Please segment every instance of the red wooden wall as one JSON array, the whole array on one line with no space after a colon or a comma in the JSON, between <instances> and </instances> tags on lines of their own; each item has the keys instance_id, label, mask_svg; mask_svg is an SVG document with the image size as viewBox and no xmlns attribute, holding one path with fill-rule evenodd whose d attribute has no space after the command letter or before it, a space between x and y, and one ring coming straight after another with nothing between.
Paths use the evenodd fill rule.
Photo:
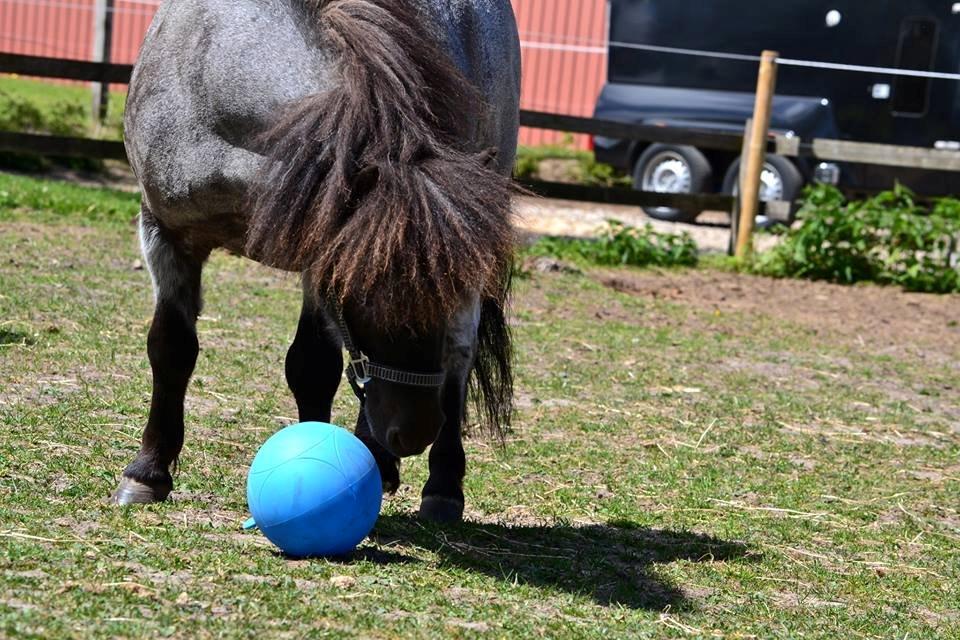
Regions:
<instances>
[{"instance_id":1,"label":"red wooden wall","mask_svg":"<svg viewBox=\"0 0 960 640\"><path fill-rule=\"evenodd\" d=\"M523 82L522 107L529 109L576 115L590 115L605 76L606 64L606 0L512 0L518 18L523 54ZM7 52L91 60L93 48L93 0L0 0L0 51ZM114 62L129 63L135 60L140 42L158 5L159 0L115 0L112 57ZM525 144L544 144L563 140L563 135L544 131L523 130L520 141ZM586 143L583 135L574 140L579 147Z\"/></svg>"}]
</instances>

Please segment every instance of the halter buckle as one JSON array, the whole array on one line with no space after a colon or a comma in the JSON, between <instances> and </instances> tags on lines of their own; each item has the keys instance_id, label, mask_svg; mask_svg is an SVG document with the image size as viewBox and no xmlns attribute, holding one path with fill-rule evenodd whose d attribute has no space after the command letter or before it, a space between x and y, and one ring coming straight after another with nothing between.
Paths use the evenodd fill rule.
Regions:
<instances>
[{"instance_id":1,"label":"halter buckle","mask_svg":"<svg viewBox=\"0 0 960 640\"><path fill-rule=\"evenodd\" d=\"M369 365L370 359L360 351L359 358L350 357L349 364L355 382L359 387L363 388L372 378Z\"/></svg>"}]
</instances>

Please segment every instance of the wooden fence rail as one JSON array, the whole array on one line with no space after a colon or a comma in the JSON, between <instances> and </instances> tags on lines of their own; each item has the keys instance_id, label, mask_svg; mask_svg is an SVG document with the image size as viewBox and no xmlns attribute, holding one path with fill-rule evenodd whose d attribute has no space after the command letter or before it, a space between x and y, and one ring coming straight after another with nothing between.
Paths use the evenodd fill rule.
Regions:
<instances>
[{"instance_id":1,"label":"wooden fence rail","mask_svg":"<svg viewBox=\"0 0 960 640\"><path fill-rule=\"evenodd\" d=\"M766 152L795 157L804 156L815 160L951 171L960 171L960 152L836 140L817 139L805 142L795 137L772 135L766 140ZM704 148L741 152L744 139L741 133L660 127L525 110L520 113L521 126L653 143L682 144ZM735 203L731 196L720 194L671 194L635 191L631 189L584 186L525 180L524 185L534 192L548 197L649 207L672 207L702 210L707 209L731 211ZM0 53L0 73L116 84L128 83L133 69L132 65L115 64ZM0 131L0 150L27 152L49 155L126 159L123 144L117 141L97 140ZM760 203L760 211L775 219L785 219L784 207Z\"/></svg>"},{"instance_id":2,"label":"wooden fence rail","mask_svg":"<svg viewBox=\"0 0 960 640\"><path fill-rule=\"evenodd\" d=\"M0 151L33 153L39 155L69 157L76 157L127 160L124 144L118 141L56 136L4 131L0 131Z\"/></svg>"},{"instance_id":3,"label":"wooden fence rail","mask_svg":"<svg viewBox=\"0 0 960 640\"><path fill-rule=\"evenodd\" d=\"M789 156L805 156L818 160L933 170L960 171L960 152L922 148L822 139L801 142L797 137L772 136L768 142L768 153ZM671 144L683 144L705 148L740 152L743 134L692 129L680 129L579 117L525 110L521 112L521 124L528 127L648 142ZM0 72L40 77L123 84L129 82L133 67L129 65L0 53Z\"/></svg>"},{"instance_id":4,"label":"wooden fence rail","mask_svg":"<svg viewBox=\"0 0 960 640\"><path fill-rule=\"evenodd\" d=\"M524 110L520 114L520 122L521 126L573 133L579 133L618 139L626 139L647 142L688 145L701 148L732 151L739 151L742 143L743 134L689 129L670 128L648 125L642 125L613 121ZM775 141L770 141L770 151L775 153L777 148Z\"/></svg>"},{"instance_id":5,"label":"wooden fence rail","mask_svg":"<svg viewBox=\"0 0 960 640\"><path fill-rule=\"evenodd\" d=\"M133 69L132 65L85 61L5 53L0 53L0 73L6 73L30 76L107 83L125 84L129 82Z\"/></svg>"}]
</instances>

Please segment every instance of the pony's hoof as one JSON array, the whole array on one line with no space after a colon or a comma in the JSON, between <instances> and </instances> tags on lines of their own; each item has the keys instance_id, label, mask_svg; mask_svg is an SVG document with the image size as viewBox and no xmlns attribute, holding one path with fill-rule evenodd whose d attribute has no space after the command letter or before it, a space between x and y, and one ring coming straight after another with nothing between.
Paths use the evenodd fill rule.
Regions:
<instances>
[{"instance_id":1,"label":"pony's hoof","mask_svg":"<svg viewBox=\"0 0 960 640\"><path fill-rule=\"evenodd\" d=\"M117 488L111 496L111 503L119 505L144 504L160 502L164 501L172 490L172 486L163 485L157 486L151 486L123 475Z\"/></svg>"},{"instance_id":2,"label":"pony's hoof","mask_svg":"<svg viewBox=\"0 0 960 640\"><path fill-rule=\"evenodd\" d=\"M393 495L399 489L400 483L399 468L400 470L400 460L396 459L385 461L377 460L381 476L383 493Z\"/></svg>"},{"instance_id":3,"label":"pony's hoof","mask_svg":"<svg viewBox=\"0 0 960 640\"><path fill-rule=\"evenodd\" d=\"M433 522L444 523L458 522L462 520L463 516L464 505L462 501L453 498L438 496L426 496L422 499L419 511L419 517L424 520Z\"/></svg>"}]
</instances>

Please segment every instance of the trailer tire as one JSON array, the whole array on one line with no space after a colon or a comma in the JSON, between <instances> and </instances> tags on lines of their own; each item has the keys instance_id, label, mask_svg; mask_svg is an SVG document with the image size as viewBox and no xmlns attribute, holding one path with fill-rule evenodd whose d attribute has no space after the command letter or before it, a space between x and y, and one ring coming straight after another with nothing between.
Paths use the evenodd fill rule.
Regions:
<instances>
[{"instance_id":1,"label":"trailer tire","mask_svg":"<svg viewBox=\"0 0 960 640\"><path fill-rule=\"evenodd\" d=\"M778 200L783 200L791 203L789 223L793 221L795 210L793 204L799 197L804 185L804 178L795 164L785 157L776 155L767 155L764 166L764 179L761 188L761 201ZM739 177L740 163L740 158L736 158L727 171L723 183L723 192L732 195L736 195L738 191L737 181ZM758 216L757 227L769 226L777 222L768 219L764 216ZM776 193L769 193L772 189Z\"/></svg>"},{"instance_id":2,"label":"trailer tire","mask_svg":"<svg viewBox=\"0 0 960 640\"><path fill-rule=\"evenodd\" d=\"M641 191L652 191L664 193L702 193L710 190L712 178L712 167L702 152L695 147L682 145L653 144L642 153L634 166L633 177L634 189ZM644 207L644 211L652 218L673 222L693 222L701 211L680 209L668 207Z\"/></svg>"}]
</instances>

